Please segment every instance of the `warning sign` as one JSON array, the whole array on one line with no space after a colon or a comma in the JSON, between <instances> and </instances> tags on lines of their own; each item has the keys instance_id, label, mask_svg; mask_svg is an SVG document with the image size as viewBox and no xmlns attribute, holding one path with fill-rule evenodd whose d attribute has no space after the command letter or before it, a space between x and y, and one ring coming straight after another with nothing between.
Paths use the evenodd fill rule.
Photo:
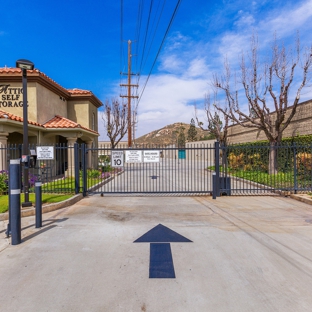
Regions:
<instances>
[{"instance_id":1,"label":"warning sign","mask_svg":"<svg viewBox=\"0 0 312 312\"><path fill-rule=\"evenodd\" d=\"M53 160L54 158L54 146L38 146L36 147L37 159L40 160Z\"/></svg>"},{"instance_id":2,"label":"warning sign","mask_svg":"<svg viewBox=\"0 0 312 312\"><path fill-rule=\"evenodd\" d=\"M152 150L150 151L143 151L143 156L144 162L150 163L153 162L151 163L159 162L160 160L160 151L156 150Z\"/></svg>"},{"instance_id":3,"label":"warning sign","mask_svg":"<svg viewBox=\"0 0 312 312\"><path fill-rule=\"evenodd\" d=\"M142 151L136 150L128 150L125 152L126 158L126 163L141 163L142 161Z\"/></svg>"}]
</instances>

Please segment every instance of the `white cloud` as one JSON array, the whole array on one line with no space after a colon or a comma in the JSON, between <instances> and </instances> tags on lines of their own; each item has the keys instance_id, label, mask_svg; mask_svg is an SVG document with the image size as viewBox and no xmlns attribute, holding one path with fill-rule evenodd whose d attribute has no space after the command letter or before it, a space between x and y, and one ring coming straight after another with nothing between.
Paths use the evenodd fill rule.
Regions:
<instances>
[{"instance_id":1,"label":"white cloud","mask_svg":"<svg viewBox=\"0 0 312 312\"><path fill-rule=\"evenodd\" d=\"M174 34L167 39L167 50L170 51L176 50L180 48L185 46L185 44L191 40L191 38L182 34L180 33L182 32L175 32Z\"/></svg>"},{"instance_id":2,"label":"white cloud","mask_svg":"<svg viewBox=\"0 0 312 312\"><path fill-rule=\"evenodd\" d=\"M308 0L291 6L276 7L268 11L258 15L261 4L253 1L251 11L237 11L236 20L232 22L233 30L221 31L212 37L207 29L207 37L200 41L195 42L191 36L187 36L180 32L174 33L168 40L166 47L161 56L157 74L152 74L139 104L138 113L138 124L136 136L137 137L175 122L184 122L189 123L195 114L193 105L194 101L202 105L206 93L209 91L212 73L222 74L225 56L233 68L240 66L240 56L243 51L248 52L250 48L250 39L254 31L258 35L260 48L267 53L270 47L275 30L280 39L286 39L292 36L290 42L294 44L295 34L298 29L302 37L308 40L307 44L311 43L309 37L311 32L312 0ZM312 96L309 88L302 93L302 101ZM199 115L205 116L199 104L198 111ZM147 78L141 77L141 83ZM244 106L244 96L241 102Z\"/></svg>"},{"instance_id":3,"label":"white cloud","mask_svg":"<svg viewBox=\"0 0 312 312\"><path fill-rule=\"evenodd\" d=\"M180 122L190 123L192 117L194 119L194 109L193 104L197 101L199 102L203 100L208 88L208 77L200 77L194 78L194 76L185 73L185 75L178 75L160 74L151 76L138 107L138 124L136 134L136 138L154 130L159 129L169 124ZM202 72L196 67L200 64L204 67L206 66L202 59L190 64L186 71L197 75ZM103 122L100 115L98 123L99 124L100 140L107 140L103 126ZM145 81L146 77L141 77L141 81Z\"/></svg>"},{"instance_id":4,"label":"white cloud","mask_svg":"<svg viewBox=\"0 0 312 312\"><path fill-rule=\"evenodd\" d=\"M312 0L308 0L299 5L280 7L271 10L266 15L254 16L249 13L241 11L237 14L241 17L233 24L238 27L231 31L227 31L223 33L218 37L214 39L214 45L219 53L219 62L221 65L226 55L231 64L239 63L239 57L243 51L248 51L250 47L250 39L253 33L258 35L260 49L267 51L271 44L275 33L281 39L287 39L292 36L291 43L295 42L295 35L298 30L302 41L309 40L308 45L310 44L311 40L310 40L312 16ZM258 22L255 21L257 16Z\"/></svg>"},{"instance_id":5,"label":"white cloud","mask_svg":"<svg viewBox=\"0 0 312 312\"><path fill-rule=\"evenodd\" d=\"M194 77L206 76L207 78L207 74L209 73L209 68L207 64L205 59L201 58L198 58L191 61L188 68L186 72L186 75L189 77Z\"/></svg>"},{"instance_id":6,"label":"white cloud","mask_svg":"<svg viewBox=\"0 0 312 312\"><path fill-rule=\"evenodd\" d=\"M169 73L173 73L182 72L184 67L184 65L181 59L180 59L175 55L170 55L165 58L162 58L162 62L159 68L160 70L165 71Z\"/></svg>"},{"instance_id":7,"label":"white cloud","mask_svg":"<svg viewBox=\"0 0 312 312\"><path fill-rule=\"evenodd\" d=\"M137 136L140 136L149 132L155 130L172 123L179 122L184 122L189 123L194 116L194 110L193 103L196 101L201 101L207 91L207 79L203 78L194 79L181 77L172 75L159 75L151 77L151 78L142 98L139 105L138 114L138 127Z\"/></svg>"},{"instance_id":8,"label":"white cloud","mask_svg":"<svg viewBox=\"0 0 312 312\"><path fill-rule=\"evenodd\" d=\"M280 37L287 36L291 33L293 33L298 30L307 23L311 23L312 11L312 0L307 0L309 1L304 2L299 6L289 8L281 9L275 11L266 18L266 19L259 23L259 29L262 32L268 32L272 34L275 30Z\"/></svg>"},{"instance_id":9,"label":"white cloud","mask_svg":"<svg viewBox=\"0 0 312 312\"><path fill-rule=\"evenodd\" d=\"M239 18L234 24L235 26L239 28L246 27L251 27L255 22L255 18L252 16L253 15L247 12L241 11L239 13Z\"/></svg>"}]
</instances>

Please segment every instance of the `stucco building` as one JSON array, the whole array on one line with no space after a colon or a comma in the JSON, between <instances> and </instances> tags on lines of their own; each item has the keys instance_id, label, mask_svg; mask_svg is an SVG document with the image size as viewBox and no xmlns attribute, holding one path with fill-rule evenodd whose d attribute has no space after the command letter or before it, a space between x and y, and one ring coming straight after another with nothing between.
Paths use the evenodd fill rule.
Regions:
<instances>
[{"instance_id":1,"label":"stucco building","mask_svg":"<svg viewBox=\"0 0 312 312\"><path fill-rule=\"evenodd\" d=\"M29 144L46 145L64 144L70 146L76 143L86 143L87 147L98 146L98 108L104 104L90 91L75 89L66 89L38 70L39 69L27 70L28 125L28 136ZM22 71L18 68L0 68L0 148L9 144L23 144L23 104ZM5 160L0 160L1 167L5 166ZM93 160L90 155L89 163ZM69 159L69 165L71 165L71 160Z\"/></svg>"}]
</instances>

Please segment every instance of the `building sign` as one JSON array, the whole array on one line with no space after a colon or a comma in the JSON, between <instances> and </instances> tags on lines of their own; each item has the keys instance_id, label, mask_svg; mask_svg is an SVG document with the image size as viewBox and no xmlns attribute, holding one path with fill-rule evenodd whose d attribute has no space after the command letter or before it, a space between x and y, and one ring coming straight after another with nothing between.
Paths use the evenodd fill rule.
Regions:
<instances>
[{"instance_id":1,"label":"building sign","mask_svg":"<svg viewBox=\"0 0 312 312\"><path fill-rule=\"evenodd\" d=\"M160 160L160 151L155 150L152 150L148 151L143 151L143 156L144 162L148 163L152 163L159 162Z\"/></svg>"},{"instance_id":2,"label":"building sign","mask_svg":"<svg viewBox=\"0 0 312 312\"><path fill-rule=\"evenodd\" d=\"M54 158L54 146L38 146L36 147L37 159L40 160L53 160Z\"/></svg>"},{"instance_id":3,"label":"building sign","mask_svg":"<svg viewBox=\"0 0 312 312\"><path fill-rule=\"evenodd\" d=\"M123 167L124 159L124 155L123 151L112 151L111 158L111 166L114 167Z\"/></svg>"},{"instance_id":4,"label":"building sign","mask_svg":"<svg viewBox=\"0 0 312 312\"><path fill-rule=\"evenodd\" d=\"M23 107L23 103L22 98L23 90L22 88L10 87L10 84L0 84L0 107Z\"/></svg>"},{"instance_id":5,"label":"building sign","mask_svg":"<svg viewBox=\"0 0 312 312\"><path fill-rule=\"evenodd\" d=\"M125 152L126 158L126 163L141 163L142 161L142 151L134 150L129 150Z\"/></svg>"}]
</instances>

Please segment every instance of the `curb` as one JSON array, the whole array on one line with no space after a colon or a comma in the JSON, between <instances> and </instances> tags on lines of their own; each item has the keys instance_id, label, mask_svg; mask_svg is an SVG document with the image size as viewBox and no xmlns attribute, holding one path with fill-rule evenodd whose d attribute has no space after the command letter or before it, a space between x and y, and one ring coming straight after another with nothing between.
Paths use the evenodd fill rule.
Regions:
<instances>
[{"instance_id":1,"label":"curb","mask_svg":"<svg viewBox=\"0 0 312 312\"><path fill-rule=\"evenodd\" d=\"M61 202L56 203L52 203L47 205L42 206L42 213L46 213L73 205L79 201L83 198L83 194L78 194L68 199ZM35 207L33 207L29 208L21 209L21 217L26 217L35 215ZM8 220L8 212L0 214L0 221Z\"/></svg>"},{"instance_id":2,"label":"curb","mask_svg":"<svg viewBox=\"0 0 312 312\"><path fill-rule=\"evenodd\" d=\"M303 202L307 204L308 204L312 205L312 197L309 196L308 198L305 194L290 194L289 196L293 199Z\"/></svg>"}]
</instances>

